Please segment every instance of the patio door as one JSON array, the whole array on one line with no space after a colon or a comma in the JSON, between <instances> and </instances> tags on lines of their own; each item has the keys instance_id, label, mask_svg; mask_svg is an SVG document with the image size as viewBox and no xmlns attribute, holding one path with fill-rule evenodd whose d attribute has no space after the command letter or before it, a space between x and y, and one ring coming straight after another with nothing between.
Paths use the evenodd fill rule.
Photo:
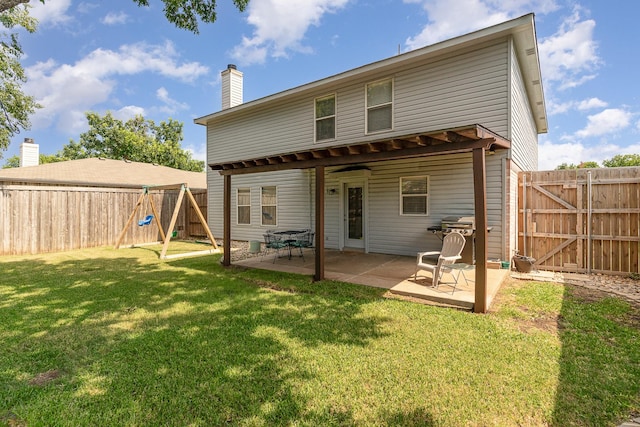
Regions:
<instances>
[{"instance_id":1,"label":"patio door","mask_svg":"<svg viewBox=\"0 0 640 427\"><path fill-rule=\"evenodd\" d=\"M352 248L365 249L365 186L363 182L344 183L344 210L344 247Z\"/></svg>"}]
</instances>

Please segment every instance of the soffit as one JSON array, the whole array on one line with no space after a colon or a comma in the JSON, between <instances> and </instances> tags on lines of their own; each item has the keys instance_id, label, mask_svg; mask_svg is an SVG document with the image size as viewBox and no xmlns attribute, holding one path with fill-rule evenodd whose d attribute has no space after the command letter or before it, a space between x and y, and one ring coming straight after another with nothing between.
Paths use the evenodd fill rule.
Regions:
<instances>
[{"instance_id":1,"label":"soffit","mask_svg":"<svg viewBox=\"0 0 640 427\"><path fill-rule=\"evenodd\" d=\"M222 175L233 175L295 169L305 169L320 166L336 166L360 163L382 161L438 155L469 152L477 148L489 150L502 149L507 149L511 146L509 141L477 124L459 128L414 134L349 145L318 148L222 163L212 163L208 166Z\"/></svg>"}]
</instances>

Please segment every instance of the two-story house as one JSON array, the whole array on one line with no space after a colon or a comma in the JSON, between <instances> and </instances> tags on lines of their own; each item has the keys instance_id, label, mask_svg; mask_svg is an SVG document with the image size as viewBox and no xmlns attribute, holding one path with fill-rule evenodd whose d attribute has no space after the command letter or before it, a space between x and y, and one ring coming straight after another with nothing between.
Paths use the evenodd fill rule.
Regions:
<instances>
[{"instance_id":1,"label":"two-story house","mask_svg":"<svg viewBox=\"0 0 640 427\"><path fill-rule=\"evenodd\" d=\"M376 62L256 100L242 103L242 75L233 65L222 73L223 110L194 120L207 128L208 202L209 224L215 235L238 240L260 240L267 229L314 228L317 247L414 256L417 251L438 250L442 241L427 228L440 225L443 217L475 217L475 242L478 285L482 284L486 258L510 259L516 246L517 172L537 169L538 134L548 131L533 14L528 15L491 27ZM316 279L322 279L322 253L316 255ZM225 253L224 264L230 264L229 251Z\"/></svg>"}]
</instances>

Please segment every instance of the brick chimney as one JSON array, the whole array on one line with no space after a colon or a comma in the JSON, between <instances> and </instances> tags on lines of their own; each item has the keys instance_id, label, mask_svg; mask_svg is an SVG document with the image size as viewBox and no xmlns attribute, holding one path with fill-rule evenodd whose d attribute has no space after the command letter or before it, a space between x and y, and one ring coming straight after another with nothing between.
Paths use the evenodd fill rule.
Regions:
<instances>
[{"instance_id":1,"label":"brick chimney","mask_svg":"<svg viewBox=\"0 0 640 427\"><path fill-rule=\"evenodd\" d=\"M222 109L230 108L243 103L243 73L237 70L236 66L233 64L229 64L227 69L221 73L222 79Z\"/></svg>"},{"instance_id":2,"label":"brick chimney","mask_svg":"<svg viewBox=\"0 0 640 427\"><path fill-rule=\"evenodd\" d=\"M35 143L32 138L25 138L23 143L20 146L20 167L33 166L39 165L39 145Z\"/></svg>"}]
</instances>

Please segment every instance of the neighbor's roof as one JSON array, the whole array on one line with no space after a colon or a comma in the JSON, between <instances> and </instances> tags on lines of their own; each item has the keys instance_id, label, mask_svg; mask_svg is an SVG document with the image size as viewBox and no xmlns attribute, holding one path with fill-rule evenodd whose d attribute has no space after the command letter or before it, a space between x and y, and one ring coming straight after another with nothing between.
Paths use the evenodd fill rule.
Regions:
<instances>
[{"instance_id":1,"label":"neighbor's roof","mask_svg":"<svg viewBox=\"0 0 640 427\"><path fill-rule=\"evenodd\" d=\"M126 161L94 158L89 158L18 168L0 169L0 182L21 182L39 184L89 186L127 188L139 188L143 186L181 184L185 183L192 189L207 189L206 172L191 172L152 164Z\"/></svg>"},{"instance_id":2,"label":"neighbor's roof","mask_svg":"<svg viewBox=\"0 0 640 427\"><path fill-rule=\"evenodd\" d=\"M326 78L252 101L248 102L201 117L194 119L194 123L206 126L209 121L242 111L294 96L347 82L352 79L395 69L399 66L409 67L414 63L473 46L492 40L512 35L516 54L519 60L530 105L537 128L538 133L547 133L548 126L540 66L534 17L532 13L521 17L457 37L363 66Z\"/></svg>"}]
</instances>

